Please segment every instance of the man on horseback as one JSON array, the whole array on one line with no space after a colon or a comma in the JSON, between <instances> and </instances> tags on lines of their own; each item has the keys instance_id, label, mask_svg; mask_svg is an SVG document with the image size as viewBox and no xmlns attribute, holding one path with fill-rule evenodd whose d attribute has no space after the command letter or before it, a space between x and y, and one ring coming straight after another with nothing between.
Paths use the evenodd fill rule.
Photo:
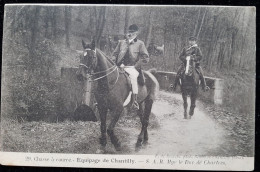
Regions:
<instances>
[{"instance_id":1,"label":"man on horseback","mask_svg":"<svg viewBox=\"0 0 260 172\"><path fill-rule=\"evenodd\" d=\"M200 78L202 85L203 92L204 91L208 91L209 89L209 88L206 84L205 79L203 73L203 71L200 65L200 62L202 58L202 54L201 51L196 42L196 37L190 37L189 40L189 47L185 47L182 51L182 52L179 57L179 58L182 62L182 63L178 69L176 78L174 84L173 89L176 90L177 85L181 76L183 71L184 71L186 61L186 57L189 56L192 58L190 59L194 59L196 64L195 65L196 68L199 72Z\"/></svg>"},{"instance_id":2,"label":"man on horseback","mask_svg":"<svg viewBox=\"0 0 260 172\"><path fill-rule=\"evenodd\" d=\"M124 69L129 75L131 82L133 94L132 93L132 98L133 102L132 107L139 110L139 106L137 102L138 86L137 79L139 75L139 73L140 72L136 71L141 69L142 64L148 63L149 59L149 55L144 43L144 42L138 39L137 38L139 31L139 27L135 24L129 26L127 35L125 40L120 40L112 55L114 60L118 66L123 67Z\"/></svg>"}]
</instances>

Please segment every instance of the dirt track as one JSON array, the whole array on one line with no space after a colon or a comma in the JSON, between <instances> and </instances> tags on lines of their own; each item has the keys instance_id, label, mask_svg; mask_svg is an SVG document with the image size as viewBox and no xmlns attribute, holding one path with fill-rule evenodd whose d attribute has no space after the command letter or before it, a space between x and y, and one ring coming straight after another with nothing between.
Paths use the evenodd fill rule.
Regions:
<instances>
[{"instance_id":1,"label":"dirt track","mask_svg":"<svg viewBox=\"0 0 260 172\"><path fill-rule=\"evenodd\" d=\"M215 152L218 148L224 141L224 130L203 111L202 105L198 101L194 116L188 120L183 118L183 112L182 99L181 95L164 92L160 92L157 100L154 104L152 111L158 120L160 125L159 128L152 129L151 127L149 130L149 144L138 152L139 153L134 152L134 146L139 130L135 132L131 132L136 134L130 134L131 139L131 143L129 143L129 148L130 146L134 154L151 154L186 155L212 155L211 152Z\"/></svg>"},{"instance_id":2,"label":"dirt track","mask_svg":"<svg viewBox=\"0 0 260 172\"><path fill-rule=\"evenodd\" d=\"M210 155L215 156L235 154L240 150L245 148L240 146L240 141L232 139L232 142L228 141L226 136L230 133L221 126L207 114L206 107L198 101L194 116L188 120L183 118L183 103L181 95L161 91L153 106L150 122L148 129L149 137L149 142L147 146L142 148L139 152L135 152L135 144L141 127L139 117L135 114L131 115L127 114L123 114L115 129L116 134L122 143L122 151L118 152L115 150L109 138L105 153L110 154L133 154L154 155L158 154L179 155ZM78 121L79 122L67 121L57 123L35 122L28 122L20 123L12 121L5 121L5 126L3 147L5 151L17 152L68 153L95 154L100 146L99 142L100 132L100 122Z\"/></svg>"}]
</instances>

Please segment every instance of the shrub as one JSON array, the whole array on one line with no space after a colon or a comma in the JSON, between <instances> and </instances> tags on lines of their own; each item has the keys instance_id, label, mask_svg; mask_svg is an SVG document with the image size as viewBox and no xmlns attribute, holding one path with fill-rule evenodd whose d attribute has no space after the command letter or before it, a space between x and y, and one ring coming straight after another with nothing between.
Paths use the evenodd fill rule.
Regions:
<instances>
[{"instance_id":1,"label":"shrub","mask_svg":"<svg viewBox=\"0 0 260 172\"><path fill-rule=\"evenodd\" d=\"M45 39L37 43L33 58L29 56L29 48L25 46L21 45L17 46L13 52L14 56L18 57L20 51L27 52L22 54L23 56L20 57L19 66L17 66L17 61L13 60L14 67L10 67L12 64L9 63L5 70L7 81L5 88L8 92L6 100L9 100L9 104L11 103L13 112L6 112L3 114L13 117L21 118L29 120L39 120L46 119L53 120L53 117L57 114L56 110L57 108L55 107L59 93L58 86L59 79L58 79L55 67L55 62L61 58L53 49L53 43L50 41Z\"/></svg>"}]
</instances>

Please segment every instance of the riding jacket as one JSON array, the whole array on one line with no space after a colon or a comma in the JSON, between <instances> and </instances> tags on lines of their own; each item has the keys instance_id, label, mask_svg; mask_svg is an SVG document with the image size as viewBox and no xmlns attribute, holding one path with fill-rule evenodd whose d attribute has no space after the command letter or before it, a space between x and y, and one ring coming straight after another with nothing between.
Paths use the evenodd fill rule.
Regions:
<instances>
[{"instance_id":1,"label":"riding jacket","mask_svg":"<svg viewBox=\"0 0 260 172\"><path fill-rule=\"evenodd\" d=\"M179 58L185 65L186 61L186 57L189 56L191 56L191 58L194 58L196 63L196 66L199 66L200 62L200 61L202 58L202 54L200 49L197 45L196 43L195 45L187 47L185 47L182 51L182 52L179 57Z\"/></svg>"},{"instance_id":2,"label":"riding jacket","mask_svg":"<svg viewBox=\"0 0 260 172\"><path fill-rule=\"evenodd\" d=\"M134 66L137 68L135 69L140 69L142 65L148 63L149 59L149 55L147 50L145 46L143 41L136 39L134 39L130 44L125 40L120 40L112 55L113 56L113 60L117 62L115 63L118 65L124 64L126 66Z\"/></svg>"}]
</instances>

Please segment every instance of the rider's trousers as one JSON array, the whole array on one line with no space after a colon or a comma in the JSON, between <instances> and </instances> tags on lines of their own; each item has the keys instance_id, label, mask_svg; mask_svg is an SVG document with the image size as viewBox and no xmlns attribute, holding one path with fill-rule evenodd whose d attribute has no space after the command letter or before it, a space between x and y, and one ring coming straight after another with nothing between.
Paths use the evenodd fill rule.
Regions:
<instances>
[{"instance_id":1,"label":"rider's trousers","mask_svg":"<svg viewBox=\"0 0 260 172\"><path fill-rule=\"evenodd\" d=\"M137 79L139 75L139 73L134 66L124 66L124 69L129 75L131 82L133 94L138 94L138 86Z\"/></svg>"}]
</instances>

